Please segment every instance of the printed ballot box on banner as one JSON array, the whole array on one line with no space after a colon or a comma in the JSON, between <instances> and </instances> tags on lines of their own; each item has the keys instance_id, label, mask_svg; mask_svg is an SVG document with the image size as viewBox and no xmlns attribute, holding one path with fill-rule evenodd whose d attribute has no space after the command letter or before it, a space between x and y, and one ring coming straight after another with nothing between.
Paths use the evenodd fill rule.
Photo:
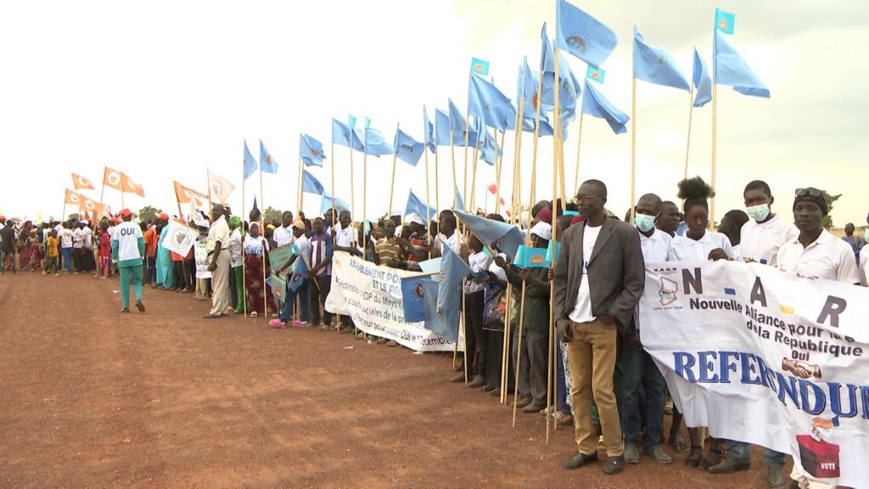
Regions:
<instances>
[{"instance_id":1,"label":"printed ballot box on banner","mask_svg":"<svg viewBox=\"0 0 869 489\"><path fill-rule=\"evenodd\" d=\"M797 440L800 451L800 457L802 466L804 470L814 477L822 479L825 478L838 478L840 475L840 462L839 455L840 449L839 445L829 443L820 438L818 430L813 430L813 435L798 435Z\"/></svg>"}]
</instances>

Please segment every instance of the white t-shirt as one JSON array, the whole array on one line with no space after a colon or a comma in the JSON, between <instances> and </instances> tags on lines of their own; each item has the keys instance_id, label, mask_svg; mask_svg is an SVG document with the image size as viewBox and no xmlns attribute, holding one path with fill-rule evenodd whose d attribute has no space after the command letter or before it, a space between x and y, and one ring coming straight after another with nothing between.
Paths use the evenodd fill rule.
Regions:
<instances>
[{"instance_id":1,"label":"white t-shirt","mask_svg":"<svg viewBox=\"0 0 869 489\"><path fill-rule=\"evenodd\" d=\"M806 247L800 243L798 237L787 242L779 250L777 256L777 267L782 271L795 274L801 277L823 279L852 284L860 284L860 279L852 248L845 242L823 229L817 240Z\"/></svg>"},{"instance_id":2,"label":"white t-shirt","mask_svg":"<svg viewBox=\"0 0 869 489\"><path fill-rule=\"evenodd\" d=\"M83 247L83 233L80 228L76 228L73 232L73 248L79 249Z\"/></svg>"},{"instance_id":3,"label":"white t-shirt","mask_svg":"<svg viewBox=\"0 0 869 489\"><path fill-rule=\"evenodd\" d=\"M70 229L66 228L62 228L58 235L60 239L62 249L63 248L73 248L73 233Z\"/></svg>"},{"instance_id":4,"label":"white t-shirt","mask_svg":"<svg viewBox=\"0 0 869 489\"><path fill-rule=\"evenodd\" d=\"M674 237L671 242L670 261L691 260L707 260L710 252L715 249L722 249L729 258L734 259L732 247L728 238L723 234L706 230L702 238L696 241L688 237L687 231L684 235Z\"/></svg>"},{"instance_id":5,"label":"white t-shirt","mask_svg":"<svg viewBox=\"0 0 869 489\"><path fill-rule=\"evenodd\" d=\"M861 279L861 285L869 287L869 246L864 246L860 254L859 274Z\"/></svg>"},{"instance_id":6,"label":"white t-shirt","mask_svg":"<svg viewBox=\"0 0 869 489\"><path fill-rule=\"evenodd\" d=\"M741 233L741 242L743 259L747 262L751 260L772 266L776 266L776 255L781 246L799 235L799 231L794 224L785 221L776 215L765 222L759 223L751 219L742 226Z\"/></svg>"},{"instance_id":7,"label":"white t-shirt","mask_svg":"<svg viewBox=\"0 0 869 489\"><path fill-rule=\"evenodd\" d=\"M264 240L262 236L254 238L247 234L244 239L244 250L246 254L251 255L261 256L263 253L263 242ZM265 248L267 252L269 250L269 246L266 241Z\"/></svg>"},{"instance_id":8,"label":"white t-shirt","mask_svg":"<svg viewBox=\"0 0 869 489\"><path fill-rule=\"evenodd\" d=\"M138 245L138 240L143 238L143 234L139 226L131 222L123 222L117 226L111 240L118 242L118 261L132 260L142 258Z\"/></svg>"},{"instance_id":9,"label":"white t-shirt","mask_svg":"<svg viewBox=\"0 0 869 489\"><path fill-rule=\"evenodd\" d=\"M443 250L442 246L445 244L454 251L458 254L460 247L460 240L458 231L454 231L450 237L446 237L443 233L438 233L436 241L436 249L440 251L443 256Z\"/></svg>"},{"instance_id":10,"label":"white t-shirt","mask_svg":"<svg viewBox=\"0 0 869 489\"><path fill-rule=\"evenodd\" d=\"M584 323L596 320L592 312L592 306L590 294L590 285L588 280L587 269L588 263L593 253L595 244L601 230L602 226L594 227L584 224L583 243L583 262L581 267L582 275L574 309L569 316L570 320L577 323Z\"/></svg>"},{"instance_id":11,"label":"white t-shirt","mask_svg":"<svg viewBox=\"0 0 869 489\"><path fill-rule=\"evenodd\" d=\"M242 238L240 228L237 227L231 231L228 247L230 255L230 264L231 268L234 268L242 266Z\"/></svg>"},{"instance_id":12,"label":"white t-shirt","mask_svg":"<svg viewBox=\"0 0 869 489\"><path fill-rule=\"evenodd\" d=\"M312 246L307 236L303 234L299 238L295 240L295 244L298 248L300 257L296 258L293 264L293 273L299 273L306 262L310 265ZM302 258L302 257L304 257L304 262Z\"/></svg>"},{"instance_id":13,"label":"white t-shirt","mask_svg":"<svg viewBox=\"0 0 869 489\"><path fill-rule=\"evenodd\" d=\"M286 228L281 225L274 230L273 239L278 247L294 244L295 240L291 227Z\"/></svg>"},{"instance_id":14,"label":"white t-shirt","mask_svg":"<svg viewBox=\"0 0 869 489\"><path fill-rule=\"evenodd\" d=\"M493 260L486 253L482 252L472 253L469 256L469 265L473 274L478 274L481 272L485 272L489 267ZM482 291L484 288L484 283L465 279L464 284L464 290L465 294L469 294Z\"/></svg>"},{"instance_id":15,"label":"white t-shirt","mask_svg":"<svg viewBox=\"0 0 869 489\"><path fill-rule=\"evenodd\" d=\"M669 260L670 250L672 239L670 235L656 228L651 237L647 237L642 233L638 231L643 256L645 264L663 263Z\"/></svg>"},{"instance_id":16,"label":"white t-shirt","mask_svg":"<svg viewBox=\"0 0 869 489\"><path fill-rule=\"evenodd\" d=\"M83 247L86 249L93 249L92 231L89 227L85 227L81 230L82 232L82 237Z\"/></svg>"},{"instance_id":17,"label":"white t-shirt","mask_svg":"<svg viewBox=\"0 0 869 489\"><path fill-rule=\"evenodd\" d=\"M732 248L732 259L740 262L744 261L743 256L742 245L740 244L738 245L733 245Z\"/></svg>"},{"instance_id":18,"label":"white t-shirt","mask_svg":"<svg viewBox=\"0 0 869 489\"><path fill-rule=\"evenodd\" d=\"M354 242L355 229L350 225L346 228L340 228L340 223L335 234L335 245L342 247L348 248L352 247L352 243Z\"/></svg>"}]
</instances>

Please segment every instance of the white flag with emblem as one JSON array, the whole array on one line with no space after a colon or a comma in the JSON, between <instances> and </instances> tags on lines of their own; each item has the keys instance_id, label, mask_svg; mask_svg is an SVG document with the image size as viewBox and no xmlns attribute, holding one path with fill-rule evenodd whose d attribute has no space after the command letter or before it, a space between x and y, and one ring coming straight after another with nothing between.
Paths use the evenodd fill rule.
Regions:
<instances>
[{"instance_id":1,"label":"white flag with emblem","mask_svg":"<svg viewBox=\"0 0 869 489\"><path fill-rule=\"evenodd\" d=\"M209 168L208 173L208 178L209 194L211 202L216 203L226 203L230 194L234 190L234 186L226 179L215 174Z\"/></svg>"},{"instance_id":2,"label":"white flag with emblem","mask_svg":"<svg viewBox=\"0 0 869 489\"><path fill-rule=\"evenodd\" d=\"M167 234L162 242L162 246L168 250L182 256L186 256L194 244L198 234L196 230L172 220L164 230Z\"/></svg>"}]
</instances>

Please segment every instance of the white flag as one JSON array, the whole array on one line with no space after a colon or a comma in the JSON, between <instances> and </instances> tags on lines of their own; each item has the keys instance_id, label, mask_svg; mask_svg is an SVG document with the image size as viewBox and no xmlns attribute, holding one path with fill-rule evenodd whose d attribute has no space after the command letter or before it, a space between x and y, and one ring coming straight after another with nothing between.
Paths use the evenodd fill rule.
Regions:
<instances>
[{"instance_id":1,"label":"white flag","mask_svg":"<svg viewBox=\"0 0 869 489\"><path fill-rule=\"evenodd\" d=\"M211 202L216 203L226 203L230 194L234 191L234 186L228 180L213 173L208 169L209 189L209 194Z\"/></svg>"},{"instance_id":2,"label":"white flag","mask_svg":"<svg viewBox=\"0 0 869 489\"><path fill-rule=\"evenodd\" d=\"M164 231L167 235L162 242L162 246L168 250L182 256L186 256L195 242L199 234L196 230L172 220Z\"/></svg>"}]
</instances>

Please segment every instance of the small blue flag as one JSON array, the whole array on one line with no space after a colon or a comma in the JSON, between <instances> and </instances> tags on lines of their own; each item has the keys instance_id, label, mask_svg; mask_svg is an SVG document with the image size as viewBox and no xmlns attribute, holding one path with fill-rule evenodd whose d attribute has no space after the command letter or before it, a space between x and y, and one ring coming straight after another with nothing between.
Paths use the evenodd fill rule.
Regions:
<instances>
[{"instance_id":1,"label":"small blue flag","mask_svg":"<svg viewBox=\"0 0 869 489\"><path fill-rule=\"evenodd\" d=\"M550 263L553 259L552 253L553 249L553 245L555 248L555 254L554 259L556 264L561 251L561 243L554 240L550 240L546 250L545 261ZM564 211L565 215L569 215L566 213L571 211Z\"/></svg>"},{"instance_id":2,"label":"small blue flag","mask_svg":"<svg viewBox=\"0 0 869 489\"><path fill-rule=\"evenodd\" d=\"M466 119L452 101L448 99L450 125L453 132L453 145L465 146L466 138L468 147L476 147L477 143L477 133L472 126L470 129L466 125Z\"/></svg>"},{"instance_id":3,"label":"small blue flag","mask_svg":"<svg viewBox=\"0 0 869 489\"><path fill-rule=\"evenodd\" d=\"M364 147L359 130L352 126L343 123L333 118L332 121L332 143L351 148L357 151L364 151Z\"/></svg>"},{"instance_id":4,"label":"small blue flag","mask_svg":"<svg viewBox=\"0 0 869 489\"><path fill-rule=\"evenodd\" d=\"M395 146L396 156L403 161L413 166L416 166L425 149L425 144L416 141L411 137L399 129L397 129L395 139Z\"/></svg>"},{"instance_id":5,"label":"small blue flag","mask_svg":"<svg viewBox=\"0 0 869 489\"><path fill-rule=\"evenodd\" d=\"M716 8L715 13L715 29L726 34L730 35L734 34L735 22L735 14L726 12Z\"/></svg>"},{"instance_id":6,"label":"small blue flag","mask_svg":"<svg viewBox=\"0 0 869 489\"><path fill-rule=\"evenodd\" d=\"M419 322L425 320L425 301L424 303L425 292L422 284L423 280L432 280L429 278L418 277L405 277L401 279L401 288L405 322Z\"/></svg>"},{"instance_id":7,"label":"small blue flag","mask_svg":"<svg viewBox=\"0 0 869 489\"><path fill-rule=\"evenodd\" d=\"M527 57L525 57L519 73L517 101L524 96L523 118L536 118L537 106L539 98L538 90L540 89L540 83L539 72L532 71L527 62ZM544 117L546 111L552 111L552 106L541 106L541 117Z\"/></svg>"},{"instance_id":8,"label":"small blue flag","mask_svg":"<svg viewBox=\"0 0 869 489\"><path fill-rule=\"evenodd\" d=\"M481 76L488 76L489 70L489 62L481 59L476 58L472 58L471 67L471 72L477 74Z\"/></svg>"},{"instance_id":9,"label":"small blue flag","mask_svg":"<svg viewBox=\"0 0 869 489\"><path fill-rule=\"evenodd\" d=\"M461 194L457 185L456 184L455 193L456 209L464 209L464 202Z\"/></svg>"},{"instance_id":10,"label":"small blue flag","mask_svg":"<svg viewBox=\"0 0 869 489\"><path fill-rule=\"evenodd\" d=\"M605 77L605 70L589 65L587 69L586 78L597 82L603 85Z\"/></svg>"},{"instance_id":11,"label":"small blue flag","mask_svg":"<svg viewBox=\"0 0 869 489\"><path fill-rule=\"evenodd\" d=\"M329 193L325 192L322 195L321 208L320 212L323 213L332 208L333 202L332 196ZM334 201L334 206L335 210L339 212L346 211L350 211L349 205L343 200L335 196Z\"/></svg>"},{"instance_id":12,"label":"small blue flag","mask_svg":"<svg viewBox=\"0 0 869 489\"><path fill-rule=\"evenodd\" d=\"M471 73L469 87L469 114L484 121L485 125L495 128L502 132L508 129L515 129L516 110L510 100L491 83Z\"/></svg>"},{"instance_id":13,"label":"small blue flag","mask_svg":"<svg viewBox=\"0 0 869 489\"><path fill-rule=\"evenodd\" d=\"M291 280L288 285L290 290L295 292L306 282L306 278L309 270L304 260L299 256L293 263ZM299 250L294 244L294 253L298 254ZM304 259L309 260L309 255Z\"/></svg>"},{"instance_id":14,"label":"small blue flag","mask_svg":"<svg viewBox=\"0 0 869 489\"><path fill-rule=\"evenodd\" d=\"M566 50L571 54L591 65L602 66L617 45L617 38L614 32L605 25L575 6L564 0L559 0L557 4L557 16L559 24L556 41L558 48Z\"/></svg>"},{"instance_id":15,"label":"small blue flag","mask_svg":"<svg viewBox=\"0 0 869 489\"><path fill-rule=\"evenodd\" d=\"M498 146L494 137L489 134L487 129L483 127L478 129L482 139L479 142L479 155L482 160L489 165L492 166L496 165L497 158L501 156L503 152Z\"/></svg>"},{"instance_id":16,"label":"small blue flag","mask_svg":"<svg viewBox=\"0 0 869 489\"><path fill-rule=\"evenodd\" d=\"M312 137L302 133L300 136L300 157L306 166L313 166L322 167L325 156L322 145L321 143Z\"/></svg>"},{"instance_id":17,"label":"small blue flag","mask_svg":"<svg viewBox=\"0 0 869 489\"><path fill-rule=\"evenodd\" d=\"M447 311L438 311L438 294L440 286L439 281L431 279L423 279L420 283L422 287L424 308L424 327L431 331L439 337L453 342L457 342L458 330L458 311L451 311L455 316L454 321L446 315Z\"/></svg>"},{"instance_id":18,"label":"small blue flag","mask_svg":"<svg viewBox=\"0 0 869 489\"><path fill-rule=\"evenodd\" d=\"M245 140L244 142L243 171L244 177L244 181L257 171L257 165L256 161L250 152Z\"/></svg>"},{"instance_id":19,"label":"small blue flag","mask_svg":"<svg viewBox=\"0 0 869 489\"><path fill-rule=\"evenodd\" d=\"M678 67L671 53L663 47L652 46L646 43L643 36L634 25L633 60L633 76L638 79L656 84L689 91L690 85Z\"/></svg>"},{"instance_id":20,"label":"small blue flag","mask_svg":"<svg viewBox=\"0 0 869 489\"><path fill-rule=\"evenodd\" d=\"M592 85L586 80L585 85L586 95L582 100L582 112L592 116L605 119L613 131L617 134L623 133L627 131L625 125L631 118L614 106Z\"/></svg>"},{"instance_id":21,"label":"small blue flag","mask_svg":"<svg viewBox=\"0 0 869 489\"><path fill-rule=\"evenodd\" d=\"M266 149L261 139L260 142L260 170L263 172L275 174L277 173L278 166L277 164Z\"/></svg>"},{"instance_id":22,"label":"small blue flag","mask_svg":"<svg viewBox=\"0 0 869 489\"><path fill-rule=\"evenodd\" d=\"M694 47L693 70L692 80L696 91L693 107L701 107L712 100L712 81L709 72L705 63Z\"/></svg>"},{"instance_id":23,"label":"small blue flag","mask_svg":"<svg viewBox=\"0 0 869 489\"><path fill-rule=\"evenodd\" d=\"M551 264L546 258L547 253L547 249L539 248L534 248L523 246L519 246L516 257L513 261L514 265L520 268L549 268Z\"/></svg>"},{"instance_id":24,"label":"small blue flag","mask_svg":"<svg viewBox=\"0 0 869 489\"><path fill-rule=\"evenodd\" d=\"M748 65L742 57L720 32L716 29L713 47L713 83L733 86L734 90L745 95L756 96L766 98L770 98L770 91Z\"/></svg>"},{"instance_id":25,"label":"small blue flag","mask_svg":"<svg viewBox=\"0 0 869 489\"><path fill-rule=\"evenodd\" d=\"M371 123L371 119L369 117L365 117L365 119L364 128L367 129L369 128Z\"/></svg>"},{"instance_id":26,"label":"small blue flag","mask_svg":"<svg viewBox=\"0 0 869 489\"><path fill-rule=\"evenodd\" d=\"M356 127L357 118L355 116L351 115L350 115L348 119L349 125L351 127Z\"/></svg>"},{"instance_id":27,"label":"small blue flag","mask_svg":"<svg viewBox=\"0 0 869 489\"><path fill-rule=\"evenodd\" d=\"M435 145L434 126L430 121L427 115L427 111L425 106L423 106L424 130L424 143L431 152L435 152Z\"/></svg>"},{"instance_id":28,"label":"small blue flag","mask_svg":"<svg viewBox=\"0 0 869 489\"><path fill-rule=\"evenodd\" d=\"M365 154L376 156L387 155L391 155L395 152L393 146L387 141L382 133L378 130L370 128L366 128L364 133L365 143Z\"/></svg>"},{"instance_id":29,"label":"small blue flag","mask_svg":"<svg viewBox=\"0 0 869 489\"><path fill-rule=\"evenodd\" d=\"M311 193L323 196L325 194L325 190L323 186L316 177L314 177L308 170L303 170L303 178L302 191L306 193Z\"/></svg>"},{"instance_id":30,"label":"small blue flag","mask_svg":"<svg viewBox=\"0 0 869 489\"><path fill-rule=\"evenodd\" d=\"M497 221L458 210L453 211L458 218L462 220L467 227L482 243L491 248L496 248L500 251L506 254L508 258L513 259L516 255L519 247L522 246L525 240L525 234L515 225Z\"/></svg>"},{"instance_id":31,"label":"small blue flag","mask_svg":"<svg viewBox=\"0 0 869 489\"><path fill-rule=\"evenodd\" d=\"M437 209L429 206L410 189L405 211L405 215L415 213L428 223L437 216Z\"/></svg>"},{"instance_id":32,"label":"small blue flag","mask_svg":"<svg viewBox=\"0 0 869 489\"><path fill-rule=\"evenodd\" d=\"M448 113L440 109L436 109L435 126L435 140L437 146L448 146L451 144L450 137L450 118Z\"/></svg>"}]
</instances>

